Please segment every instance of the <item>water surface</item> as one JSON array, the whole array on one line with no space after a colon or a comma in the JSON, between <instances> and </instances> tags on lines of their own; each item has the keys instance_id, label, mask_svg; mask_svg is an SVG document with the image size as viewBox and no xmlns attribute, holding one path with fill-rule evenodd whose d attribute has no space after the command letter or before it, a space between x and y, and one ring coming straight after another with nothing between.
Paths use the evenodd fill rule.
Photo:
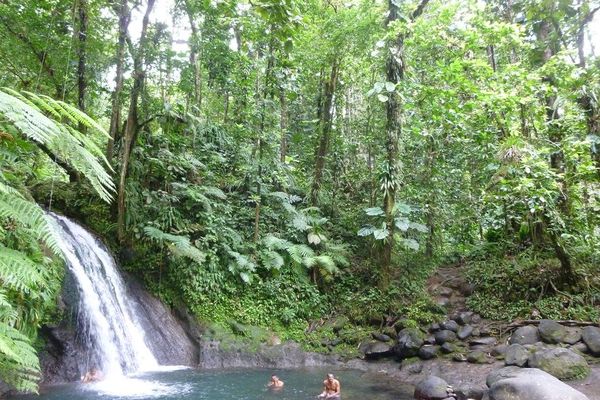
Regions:
<instances>
[{"instance_id":1,"label":"water surface","mask_svg":"<svg viewBox=\"0 0 600 400\"><path fill-rule=\"evenodd\" d=\"M87 384L76 383L43 388L40 396L17 396L13 399L26 400L138 400L145 399L168 400L300 400L315 399L322 390L322 383L328 371L320 369L300 370L245 370L201 371L187 369L181 370L145 373L118 380ZM332 371L340 381L342 389L342 400L405 400L412 399L412 389L409 385L389 384L371 374L367 374L357 371ZM266 386L272 374L276 374L286 383L281 390L270 390Z\"/></svg>"}]
</instances>

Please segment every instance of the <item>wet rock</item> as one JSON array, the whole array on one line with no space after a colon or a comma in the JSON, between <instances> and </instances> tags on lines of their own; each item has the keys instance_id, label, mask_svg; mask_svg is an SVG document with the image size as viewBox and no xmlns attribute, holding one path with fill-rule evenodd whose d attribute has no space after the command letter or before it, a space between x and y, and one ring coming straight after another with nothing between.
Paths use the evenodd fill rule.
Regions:
<instances>
[{"instance_id":1,"label":"wet rock","mask_svg":"<svg viewBox=\"0 0 600 400\"><path fill-rule=\"evenodd\" d=\"M554 321L545 319L547 320L541 320L538 327L538 331L541 338L544 342L552 344L557 344L562 342L566 334L566 330L565 327Z\"/></svg>"},{"instance_id":2,"label":"wet rock","mask_svg":"<svg viewBox=\"0 0 600 400\"><path fill-rule=\"evenodd\" d=\"M582 340L582 331L578 328L568 327L567 326L565 335L562 340L563 343L569 344L573 345Z\"/></svg>"},{"instance_id":3,"label":"wet rock","mask_svg":"<svg viewBox=\"0 0 600 400\"><path fill-rule=\"evenodd\" d=\"M447 342L453 342L457 340L457 338L456 333L450 330L442 330L440 331L435 333L435 337L436 343L442 345Z\"/></svg>"},{"instance_id":4,"label":"wet rock","mask_svg":"<svg viewBox=\"0 0 600 400\"><path fill-rule=\"evenodd\" d=\"M528 359L530 355L529 351L521 345L517 344L512 344L506 349L505 358L505 364L509 366L514 365L520 367L524 367L527 363Z\"/></svg>"},{"instance_id":5,"label":"wet rock","mask_svg":"<svg viewBox=\"0 0 600 400\"><path fill-rule=\"evenodd\" d=\"M418 383L415 388L414 394L414 398L418 400L445 400L448 396L447 390L448 386L447 382L440 378L435 376L429 376Z\"/></svg>"},{"instance_id":6,"label":"wet rock","mask_svg":"<svg viewBox=\"0 0 600 400\"><path fill-rule=\"evenodd\" d=\"M412 359L408 359L402 361L400 368L412 374L419 374L422 372L423 368L423 363L419 361L415 361Z\"/></svg>"},{"instance_id":7,"label":"wet rock","mask_svg":"<svg viewBox=\"0 0 600 400\"><path fill-rule=\"evenodd\" d=\"M488 363L488 359L485 353L481 351L472 351L468 353L466 358L469 363L479 364L483 364Z\"/></svg>"},{"instance_id":8,"label":"wet rock","mask_svg":"<svg viewBox=\"0 0 600 400\"><path fill-rule=\"evenodd\" d=\"M393 339L389 336L385 334L377 332L373 332L371 336L376 340L382 342L387 342L392 340Z\"/></svg>"},{"instance_id":9,"label":"wet rock","mask_svg":"<svg viewBox=\"0 0 600 400\"><path fill-rule=\"evenodd\" d=\"M546 372L533 368L522 369L518 367L510 366L492 372L487 378L486 383L490 389L488 394L490 400L589 400L585 395L572 388Z\"/></svg>"},{"instance_id":10,"label":"wet rock","mask_svg":"<svg viewBox=\"0 0 600 400\"><path fill-rule=\"evenodd\" d=\"M528 365L533 368L538 368L562 380L581 379L585 377L589 374L590 370L589 366L585 358L569 349L561 348L555 348L543 351L539 351L531 355L528 360Z\"/></svg>"},{"instance_id":11,"label":"wet rock","mask_svg":"<svg viewBox=\"0 0 600 400\"><path fill-rule=\"evenodd\" d=\"M422 347L421 347L419 351L419 356L420 358L425 360L432 359L437 357L440 351L440 346L434 345L426 345Z\"/></svg>"},{"instance_id":12,"label":"wet rock","mask_svg":"<svg viewBox=\"0 0 600 400\"><path fill-rule=\"evenodd\" d=\"M463 340L464 340L471 336L473 332L474 328L470 325L466 325L460 327L457 334L458 339Z\"/></svg>"},{"instance_id":13,"label":"wet rock","mask_svg":"<svg viewBox=\"0 0 600 400\"><path fill-rule=\"evenodd\" d=\"M481 345L492 346L496 345L497 343L497 339L492 337L482 337L474 339L473 339L469 342L471 346Z\"/></svg>"},{"instance_id":14,"label":"wet rock","mask_svg":"<svg viewBox=\"0 0 600 400\"><path fill-rule=\"evenodd\" d=\"M453 320L449 320L440 324L441 329L446 330L448 330L456 333L457 332L459 327L457 322Z\"/></svg>"},{"instance_id":15,"label":"wet rock","mask_svg":"<svg viewBox=\"0 0 600 400\"><path fill-rule=\"evenodd\" d=\"M592 326L587 326L582 331L582 340L587 346L591 354L597 357L600 356L600 328Z\"/></svg>"},{"instance_id":16,"label":"wet rock","mask_svg":"<svg viewBox=\"0 0 600 400\"><path fill-rule=\"evenodd\" d=\"M519 344L523 345L528 344L533 344L540 341L539 333L537 327L532 325L528 325L523 327L518 328L512 335L509 340L509 344Z\"/></svg>"},{"instance_id":17,"label":"wet rock","mask_svg":"<svg viewBox=\"0 0 600 400\"><path fill-rule=\"evenodd\" d=\"M403 358L413 357L418 355L420 347L424 344L423 335L419 329L415 328L406 328L398 333L398 337L396 346L394 347L394 351L398 357Z\"/></svg>"}]
</instances>

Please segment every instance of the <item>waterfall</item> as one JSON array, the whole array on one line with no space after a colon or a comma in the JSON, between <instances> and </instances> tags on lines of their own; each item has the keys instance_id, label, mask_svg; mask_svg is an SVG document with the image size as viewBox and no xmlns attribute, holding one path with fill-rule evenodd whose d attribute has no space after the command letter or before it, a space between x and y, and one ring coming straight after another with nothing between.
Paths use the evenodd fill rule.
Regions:
<instances>
[{"instance_id":1,"label":"waterfall","mask_svg":"<svg viewBox=\"0 0 600 400\"><path fill-rule=\"evenodd\" d=\"M76 283L79 299L77 321L77 330L83 345L88 350L87 368L98 368L106 377L119 376L138 371L158 368L158 363L148 345L137 313L138 305L128 295L126 287L113 258L107 248L96 238L82 227L65 217L50 213L50 217L54 220L60 247L66 259L68 268Z\"/></svg>"}]
</instances>

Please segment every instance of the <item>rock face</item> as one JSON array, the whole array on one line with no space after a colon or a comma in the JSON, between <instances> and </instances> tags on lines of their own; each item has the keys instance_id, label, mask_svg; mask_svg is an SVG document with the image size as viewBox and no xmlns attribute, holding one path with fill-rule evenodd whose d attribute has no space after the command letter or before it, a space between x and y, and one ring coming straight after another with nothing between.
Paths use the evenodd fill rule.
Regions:
<instances>
[{"instance_id":1,"label":"rock face","mask_svg":"<svg viewBox=\"0 0 600 400\"><path fill-rule=\"evenodd\" d=\"M539 324L538 331L541 338L544 342L552 344L556 344L561 343L564 339L567 333L566 328L560 324L554 321L550 320L541 320Z\"/></svg>"},{"instance_id":2,"label":"rock face","mask_svg":"<svg viewBox=\"0 0 600 400\"><path fill-rule=\"evenodd\" d=\"M529 357L528 362L529 366L533 368L538 368L562 380L579 379L586 377L590 370L587 361L580 355L568 349L562 348L555 348L536 352Z\"/></svg>"},{"instance_id":3,"label":"rock face","mask_svg":"<svg viewBox=\"0 0 600 400\"><path fill-rule=\"evenodd\" d=\"M447 382L440 378L435 376L429 376L421 381L416 385L414 394L414 398L418 400L442 400L448 398L447 390L448 386Z\"/></svg>"},{"instance_id":4,"label":"rock face","mask_svg":"<svg viewBox=\"0 0 600 400\"><path fill-rule=\"evenodd\" d=\"M529 344L533 344L540 341L539 333L537 327L531 325L518 328L513 334L509 340L509 344L519 344L524 345Z\"/></svg>"},{"instance_id":5,"label":"rock face","mask_svg":"<svg viewBox=\"0 0 600 400\"><path fill-rule=\"evenodd\" d=\"M490 389L489 394L490 400L589 400L587 396L572 388L546 372L534 368L524 369L516 367L505 367L490 374L487 379L487 384Z\"/></svg>"},{"instance_id":6,"label":"rock face","mask_svg":"<svg viewBox=\"0 0 600 400\"><path fill-rule=\"evenodd\" d=\"M203 341L200 345L200 360L198 367L202 369L247 368L291 368L333 366L341 365L337 357L315 353L308 353L303 351L298 343L286 343L276 346L272 346L262 345L253 351L244 348L236 347L238 345L223 345L218 341Z\"/></svg>"},{"instance_id":7,"label":"rock face","mask_svg":"<svg viewBox=\"0 0 600 400\"><path fill-rule=\"evenodd\" d=\"M590 352L595 356L600 357L600 328L590 326L584 328L582 332L582 337L583 341L587 346Z\"/></svg>"}]
</instances>

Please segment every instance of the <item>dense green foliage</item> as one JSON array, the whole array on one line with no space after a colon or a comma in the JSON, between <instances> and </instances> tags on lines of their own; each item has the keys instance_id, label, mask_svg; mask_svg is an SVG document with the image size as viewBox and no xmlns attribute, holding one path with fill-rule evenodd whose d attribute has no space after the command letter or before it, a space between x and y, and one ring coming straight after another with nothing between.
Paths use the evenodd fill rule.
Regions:
<instances>
[{"instance_id":1,"label":"dense green foliage","mask_svg":"<svg viewBox=\"0 0 600 400\"><path fill-rule=\"evenodd\" d=\"M412 325L437 319L442 311L426 293L427 280L440 265L461 265L476 289L468 304L484 316L500 319L535 316L597 320L600 297L600 61L593 52L598 42L589 26L598 20L599 1L351 0L176 0L168 10L164 1L92 0L25 0L0 4L0 86L11 87L0 93L0 378L28 389L38 368L28 344L36 329L49 316L61 281L55 246L38 203L81 220L101 235L114 250L123 265L170 305L185 305L200 318L230 329L235 323L269 326L285 337L319 343L307 328L342 315L349 319L348 344L372 325L383 326L405 316ZM17 300L32 291L41 297L25 304Z\"/></svg>"}]
</instances>

